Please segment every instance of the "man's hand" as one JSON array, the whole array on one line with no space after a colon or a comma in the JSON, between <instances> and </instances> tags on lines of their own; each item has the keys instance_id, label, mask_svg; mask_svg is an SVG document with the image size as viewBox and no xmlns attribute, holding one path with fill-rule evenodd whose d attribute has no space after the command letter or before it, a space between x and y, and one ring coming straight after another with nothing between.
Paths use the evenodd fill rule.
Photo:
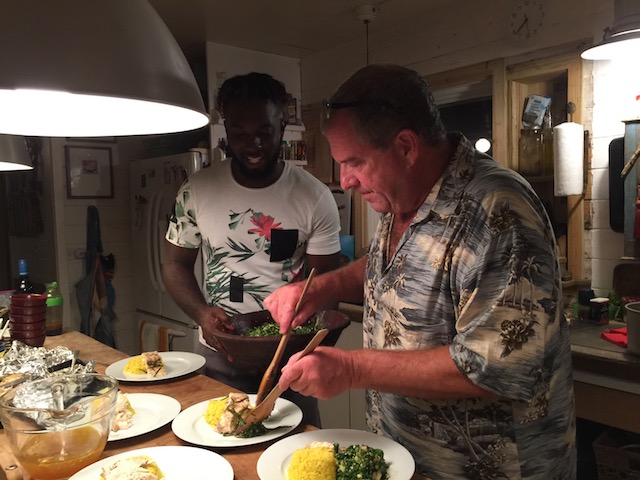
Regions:
<instances>
[{"instance_id":1,"label":"man's hand","mask_svg":"<svg viewBox=\"0 0 640 480\"><path fill-rule=\"evenodd\" d=\"M316 313L317 308L313 301L313 295L310 291L305 295L305 299L299 309L297 314L294 316L295 307L302 294L304 287L305 281L289 284L279 288L265 298L264 305L270 312L275 321L280 325L280 332L283 334L293 328L302 324L309 318Z\"/></svg>"},{"instance_id":2,"label":"man's hand","mask_svg":"<svg viewBox=\"0 0 640 480\"><path fill-rule=\"evenodd\" d=\"M217 347L217 343L214 336L214 332L217 330L228 331L232 331L236 329L230 320L230 318L222 308L218 307L209 307L204 317L200 319L200 325L202 329L204 339L210 346Z\"/></svg>"},{"instance_id":3,"label":"man's hand","mask_svg":"<svg viewBox=\"0 0 640 480\"><path fill-rule=\"evenodd\" d=\"M284 392L288 387L306 396L327 400L347 390L354 388L354 374L353 361L351 352L337 348L320 346L316 348L314 352L298 360L299 354L293 355L282 369L279 385Z\"/></svg>"}]
</instances>

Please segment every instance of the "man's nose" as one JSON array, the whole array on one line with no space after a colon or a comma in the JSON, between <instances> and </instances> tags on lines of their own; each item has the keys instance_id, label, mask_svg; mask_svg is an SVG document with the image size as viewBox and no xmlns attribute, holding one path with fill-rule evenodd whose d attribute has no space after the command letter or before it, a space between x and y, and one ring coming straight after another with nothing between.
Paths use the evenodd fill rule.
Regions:
<instances>
[{"instance_id":1,"label":"man's nose","mask_svg":"<svg viewBox=\"0 0 640 480\"><path fill-rule=\"evenodd\" d=\"M340 185L343 190L346 190L355 187L358 183L357 178L350 172L348 167L341 165L340 168Z\"/></svg>"},{"instance_id":2,"label":"man's nose","mask_svg":"<svg viewBox=\"0 0 640 480\"><path fill-rule=\"evenodd\" d=\"M254 139L254 143L258 148L262 148L262 144L261 139L259 136L256 136Z\"/></svg>"}]
</instances>

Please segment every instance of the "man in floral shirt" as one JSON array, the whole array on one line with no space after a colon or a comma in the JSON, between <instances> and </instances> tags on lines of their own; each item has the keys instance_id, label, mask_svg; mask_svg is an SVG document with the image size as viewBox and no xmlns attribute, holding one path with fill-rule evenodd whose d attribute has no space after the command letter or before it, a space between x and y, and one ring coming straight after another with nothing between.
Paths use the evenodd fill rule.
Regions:
<instances>
[{"instance_id":1,"label":"man in floral shirt","mask_svg":"<svg viewBox=\"0 0 640 480\"><path fill-rule=\"evenodd\" d=\"M283 85L267 74L251 73L230 78L223 83L217 97L219 111L224 120L231 160L216 163L192 175L180 188L166 237L163 267L163 280L171 296L182 309L200 325L201 345L199 352L207 358L207 375L248 393L256 392L264 371L239 369L214 349L213 330L229 323L229 315L264 310L264 297L280 286L305 279L305 272L315 267L319 274L335 268L339 265L339 216L336 204L329 188L303 169L280 160L279 153L286 123L284 117L288 98ZM319 424L317 401L297 395L292 399L300 405L308 423ZM202 254L204 269L204 284L199 286L193 272L198 253Z\"/></svg>"},{"instance_id":2,"label":"man in floral shirt","mask_svg":"<svg viewBox=\"0 0 640 480\"><path fill-rule=\"evenodd\" d=\"M330 99L323 131L329 141L333 157L341 165L341 187L356 189L382 217L366 258L316 278L297 317L289 305L298 298L302 289L294 285L282 287L264 301L284 330L296 325L309 311L329 301L363 301L364 349L349 351L325 347L285 367L279 386L326 400L350 388L367 388L367 427L402 444L413 454L419 472L433 479L511 479L570 480L576 478L575 421L568 326L563 315L561 286L554 234L541 201L522 177L475 150L463 135L445 132L433 96L423 79L414 71L394 65L372 65L357 71Z\"/></svg>"}]
</instances>

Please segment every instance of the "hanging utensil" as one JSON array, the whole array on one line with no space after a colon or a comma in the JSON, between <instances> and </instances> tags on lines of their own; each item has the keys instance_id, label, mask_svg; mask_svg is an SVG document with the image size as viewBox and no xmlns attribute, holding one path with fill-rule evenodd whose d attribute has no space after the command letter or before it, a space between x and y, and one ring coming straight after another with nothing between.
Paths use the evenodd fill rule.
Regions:
<instances>
[{"instance_id":1,"label":"hanging utensil","mask_svg":"<svg viewBox=\"0 0 640 480\"><path fill-rule=\"evenodd\" d=\"M278 384L277 384L261 402L256 402L256 407L243 419L244 424L237 429L235 433L236 436L246 430L251 425L263 421L269 416L272 411L276 401L282 393L282 391ZM307 345L301 352L298 358L298 360L312 352L324 339L329 332L329 329L323 329L318 331Z\"/></svg>"},{"instance_id":2,"label":"hanging utensil","mask_svg":"<svg viewBox=\"0 0 640 480\"><path fill-rule=\"evenodd\" d=\"M261 403L264 399L266 394L271 388L274 382L277 370L289 339L292 333L292 327L284 334L283 334L271 362L267 368L261 382L257 393L256 404ZM315 268L312 268L304 286L303 290L294 310L294 316L298 311L315 274Z\"/></svg>"}]
</instances>

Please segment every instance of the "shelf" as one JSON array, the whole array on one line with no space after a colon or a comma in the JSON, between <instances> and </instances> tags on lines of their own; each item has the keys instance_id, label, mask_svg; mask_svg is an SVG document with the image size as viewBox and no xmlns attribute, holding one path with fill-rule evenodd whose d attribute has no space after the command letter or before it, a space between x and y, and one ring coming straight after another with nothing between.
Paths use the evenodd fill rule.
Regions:
<instances>
[{"instance_id":1,"label":"shelf","mask_svg":"<svg viewBox=\"0 0 640 480\"><path fill-rule=\"evenodd\" d=\"M530 183L546 183L553 182L554 178L554 176L553 175L541 176L531 176L521 175Z\"/></svg>"}]
</instances>

